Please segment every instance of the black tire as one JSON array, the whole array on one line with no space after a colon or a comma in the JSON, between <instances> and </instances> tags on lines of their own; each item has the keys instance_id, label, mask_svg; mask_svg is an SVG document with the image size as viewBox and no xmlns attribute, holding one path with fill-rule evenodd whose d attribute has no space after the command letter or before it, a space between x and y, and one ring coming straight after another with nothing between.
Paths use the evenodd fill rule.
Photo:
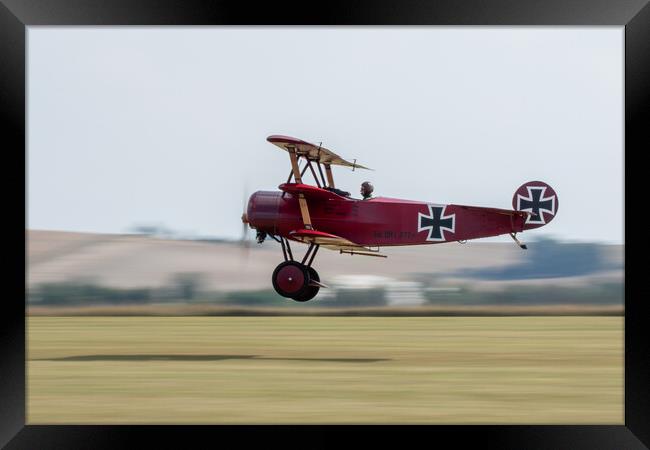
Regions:
<instances>
[{"instance_id":1,"label":"black tire","mask_svg":"<svg viewBox=\"0 0 650 450\"><path fill-rule=\"evenodd\" d=\"M306 266L294 261L285 261L276 267L272 275L272 284L277 293L282 296L288 298L298 297L305 293L305 291L309 288L310 276L310 272ZM283 288L283 284L282 280L278 280L278 273L289 266L293 266L300 270L303 277L303 281L295 290L291 292Z\"/></svg>"},{"instance_id":2,"label":"black tire","mask_svg":"<svg viewBox=\"0 0 650 450\"><path fill-rule=\"evenodd\" d=\"M300 302L305 302L310 300L314 298L320 290L320 286L308 286L301 295L295 295L291 297L294 300ZM311 267L306 267L309 272L311 280L320 281L318 273Z\"/></svg>"}]
</instances>

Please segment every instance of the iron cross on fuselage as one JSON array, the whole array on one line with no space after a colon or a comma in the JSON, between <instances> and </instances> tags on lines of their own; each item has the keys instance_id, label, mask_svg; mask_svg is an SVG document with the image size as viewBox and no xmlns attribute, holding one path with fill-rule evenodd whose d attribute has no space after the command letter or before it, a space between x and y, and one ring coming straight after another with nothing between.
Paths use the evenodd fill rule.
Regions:
<instances>
[{"instance_id":1,"label":"iron cross on fuselage","mask_svg":"<svg viewBox=\"0 0 650 450\"><path fill-rule=\"evenodd\" d=\"M444 241L445 239L442 230L447 230L453 233L455 232L455 214L451 214L448 216L444 216L445 206L441 206L427 205L429 209L429 215L418 213L418 232L428 230L429 234L426 241Z\"/></svg>"}]
</instances>

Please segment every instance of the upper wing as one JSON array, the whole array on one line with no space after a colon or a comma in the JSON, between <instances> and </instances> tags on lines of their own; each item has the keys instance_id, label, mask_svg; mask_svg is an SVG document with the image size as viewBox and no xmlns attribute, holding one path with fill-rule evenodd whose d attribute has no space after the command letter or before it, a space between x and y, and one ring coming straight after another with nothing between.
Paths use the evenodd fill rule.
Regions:
<instances>
[{"instance_id":1,"label":"upper wing","mask_svg":"<svg viewBox=\"0 0 650 450\"><path fill-rule=\"evenodd\" d=\"M308 244L316 244L331 250L338 250L342 253L358 254L361 255L387 257L372 249L358 244L339 236L314 230L300 229L289 232L289 237L295 240Z\"/></svg>"},{"instance_id":2,"label":"upper wing","mask_svg":"<svg viewBox=\"0 0 650 450\"><path fill-rule=\"evenodd\" d=\"M312 161L317 161L324 164L333 165L337 165L372 170L362 165L345 160L335 153L321 146L318 146L293 137L278 135L271 135L266 140L284 150L288 151L291 149L295 149L297 155L302 156Z\"/></svg>"}]
</instances>

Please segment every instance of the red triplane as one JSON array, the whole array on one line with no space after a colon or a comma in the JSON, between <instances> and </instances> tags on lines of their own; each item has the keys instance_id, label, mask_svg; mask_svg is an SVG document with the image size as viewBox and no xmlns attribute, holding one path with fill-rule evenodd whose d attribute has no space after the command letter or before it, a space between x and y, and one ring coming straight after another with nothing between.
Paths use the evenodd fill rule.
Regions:
<instances>
[{"instance_id":1,"label":"red triplane","mask_svg":"<svg viewBox=\"0 0 650 450\"><path fill-rule=\"evenodd\" d=\"M324 285L311 264L320 246L347 254L386 257L379 253L379 247L445 243L509 234L522 249L527 247L516 238L516 233L542 226L550 222L558 211L558 197L552 188L543 182L536 181L525 183L515 192L512 202L514 210L450 204L446 205L381 197L362 199L351 198L349 194L335 188L331 166L336 165L362 169L366 167L345 160L329 150L292 137L275 135L267 137L268 141L289 153L292 168L287 182L279 186L280 191L256 191L249 199L246 213L242 214L242 221L257 231L257 239L260 244L269 236L281 244L285 261L276 267L272 276L273 286L280 295L300 302L312 299ZM295 260L289 241L301 242L310 245L301 261ZM302 179L308 169L317 185L304 184ZM299 163L302 158L305 162L301 170Z\"/></svg>"}]
</instances>

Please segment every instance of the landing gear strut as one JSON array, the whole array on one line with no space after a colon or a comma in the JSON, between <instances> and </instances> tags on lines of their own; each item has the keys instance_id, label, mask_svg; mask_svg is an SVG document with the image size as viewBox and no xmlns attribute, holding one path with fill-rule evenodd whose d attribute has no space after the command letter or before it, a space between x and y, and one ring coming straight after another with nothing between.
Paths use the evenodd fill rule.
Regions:
<instances>
[{"instance_id":1,"label":"landing gear strut","mask_svg":"<svg viewBox=\"0 0 650 450\"><path fill-rule=\"evenodd\" d=\"M288 240L281 237L278 239L271 235L272 238L281 243L285 261L278 265L274 271L272 277L272 283L274 288L279 295L300 302L304 302L310 300L316 296L321 286L319 274L310 266L320 245L311 243L301 262L295 261Z\"/></svg>"}]
</instances>

